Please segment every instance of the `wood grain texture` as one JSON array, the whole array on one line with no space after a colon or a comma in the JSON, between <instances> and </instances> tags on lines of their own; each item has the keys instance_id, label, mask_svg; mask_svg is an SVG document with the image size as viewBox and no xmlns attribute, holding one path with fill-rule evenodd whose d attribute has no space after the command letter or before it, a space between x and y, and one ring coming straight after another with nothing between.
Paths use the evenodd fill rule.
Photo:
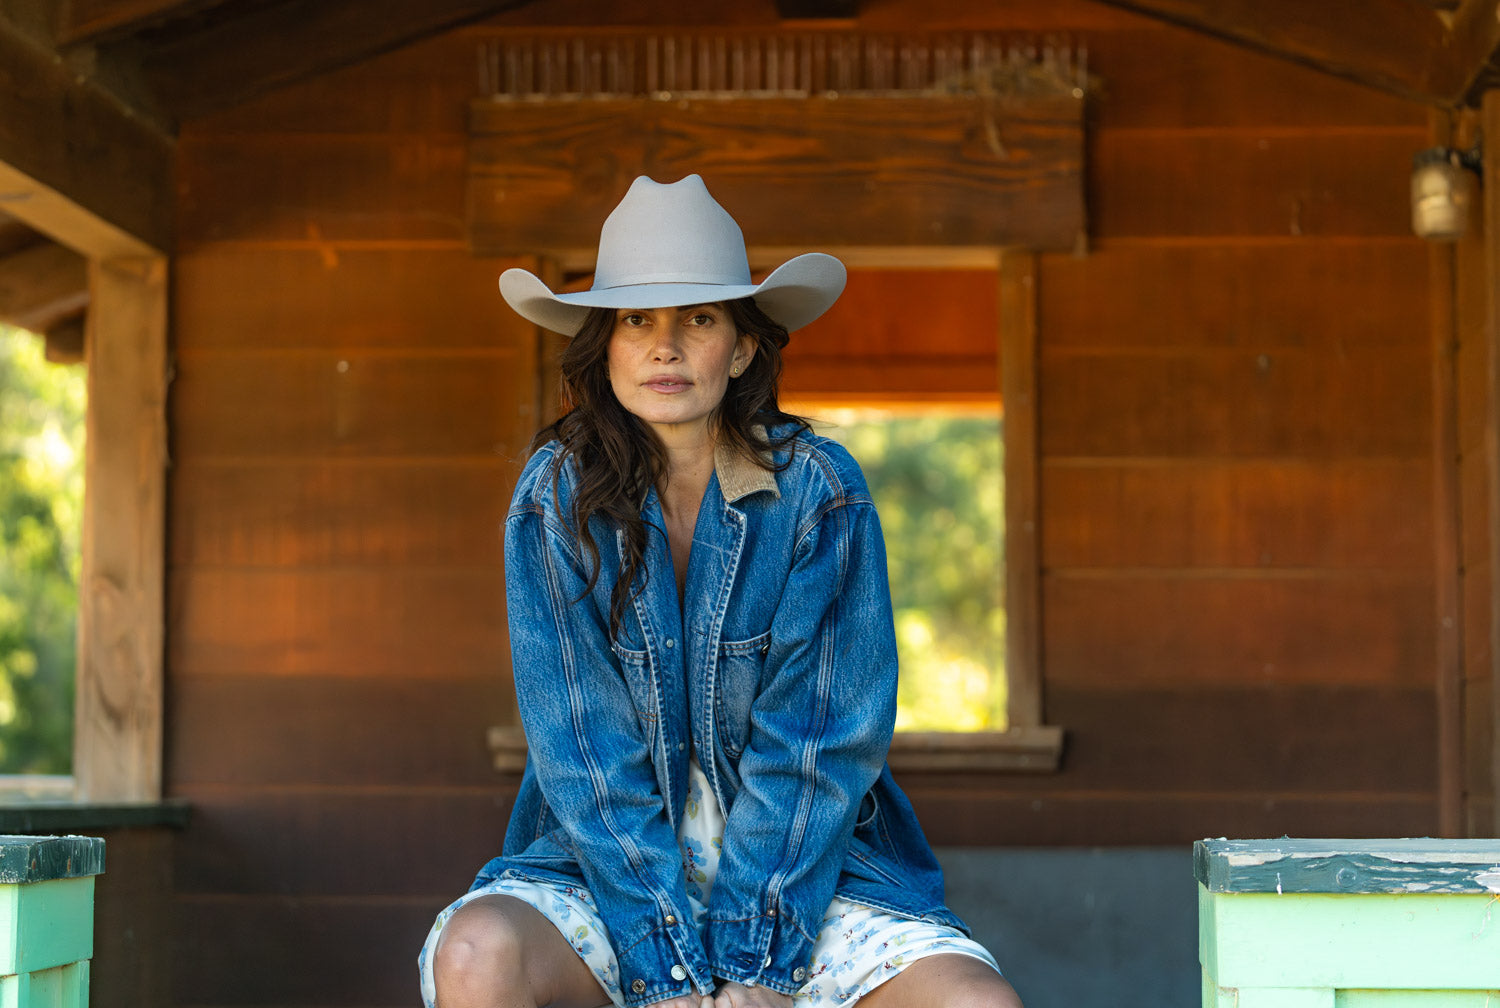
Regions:
<instances>
[{"instance_id":1,"label":"wood grain texture","mask_svg":"<svg viewBox=\"0 0 1500 1008\"><path fill-rule=\"evenodd\" d=\"M463 197L464 137L434 134L343 137L264 137L244 138L207 136L186 132L179 141L177 223L178 248L185 251L209 240L273 240L318 243L331 240L446 242L454 249L465 246Z\"/></svg>"},{"instance_id":2,"label":"wood grain texture","mask_svg":"<svg viewBox=\"0 0 1500 1008\"><path fill-rule=\"evenodd\" d=\"M173 218L173 142L167 132L128 112L105 89L85 79L5 23L0 26L0 90L8 97L0 111L0 162L6 166L4 209L66 242L95 254L141 254L170 250ZM79 209L96 220L87 236L74 234L73 217ZM37 194L11 185L11 174L43 190Z\"/></svg>"},{"instance_id":3,"label":"wood grain texture","mask_svg":"<svg viewBox=\"0 0 1500 1008\"><path fill-rule=\"evenodd\" d=\"M1090 193L1090 234L1102 239L1147 236L1405 236L1410 233L1407 165L1413 152L1427 145L1426 128L1418 124L1409 128L1366 132L1300 131L1282 136L1246 131L1103 130L1089 146L1090 180L1109 180ZM1402 165L1401 170L1379 173L1368 170L1374 164Z\"/></svg>"},{"instance_id":4,"label":"wood grain texture","mask_svg":"<svg viewBox=\"0 0 1500 1008\"><path fill-rule=\"evenodd\" d=\"M1399 0L1353 5L1324 3L1313 13L1299 6L1244 0L1104 0L1104 2L1216 35L1416 101L1447 105L1461 97L1468 84L1458 87L1433 67L1450 57L1451 36L1443 20L1422 6Z\"/></svg>"},{"instance_id":5,"label":"wood grain texture","mask_svg":"<svg viewBox=\"0 0 1500 1008\"><path fill-rule=\"evenodd\" d=\"M469 189L470 239L477 250L502 254L546 249L593 248L603 219L638 174L670 180L699 171L754 245L1015 245L1071 250L1083 233L1081 100L1070 97L991 100L973 96L907 98L814 96L804 99L683 99L675 102L593 101L577 104L477 101L472 107ZM765 195L763 170L773 160L781 173L774 200Z\"/></svg>"},{"instance_id":6,"label":"wood grain texture","mask_svg":"<svg viewBox=\"0 0 1500 1008\"><path fill-rule=\"evenodd\" d=\"M1408 347L1327 353L1301 350L1240 348L1209 352L1041 353L1043 458L1128 456L1186 458L1276 456L1325 459L1348 457L1426 458L1432 450L1428 420L1431 408L1428 348L1416 342Z\"/></svg>"},{"instance_id":7,"label":"wood grain texture","mask_svg":"<svg viewBox=\"0 0 1500 1008\"><path fill-rule=\"evenodd\" d=\"M491 789L271 789L248 792L215 788L189 789L182 794L193 804L194 816L177 862L175 880L178 893L193 895L274 895L286 897L385 897L451 900L467 889L481 865L499 854L515 790L497 782ZM247 846L239 840L250 835L261 841Z\"/></svg>"},{"instance_id":8,"label":"wood grain texture","mask_svg":"<svg viewBox=\"0 0 1500 1008\"><path fill-rule=\"evenodd\" d=\"M1421 106L1368 87L1227 41L1158 21L1146 27L1088 31L1086 38L1090 71L1099 82L1091 99L1091 121L1101 129L1132 128L1260 128L1421 126L1425 116Z\"/></svg>"},{"instance_id":9,"label":"wood grain texture","mask_svg":"<svg viewBox=\"0 0 1500 1008\"><path fill-rule=\"evenodd\" d=\"M438 680L476 676L504 667L508 649L504 611L504 578L500 566L463 568L301 568L289 570L228 568L179 572L170 577L169 659L174 669L191 675L221 675L391 677Z\"/></svg>"},{"instance_id":10,"label":"wood grain texture","mask_svg":"<svg viewBox=\"0 0 1500 1008\"><path fill-rule=\"evenodd\" d=\"M430 457L520 460L535 425L530 372L532 347L510 346L473 353L379 355L366 352L257 353L184 356L177 370L172 413L177 453L186 459L240 457Z\"/></svg>"},{"instance_id":11,"label":"wood grain texture","mask_svg":"<svg viewBox=\"0 0 1500 1008\"><path fill-rule=\"evenodd\" d=\"M1435 527L1430 499L1411 491L1430 478L1432 463L1424 459L1398 460L1222 460L1210 458L1165 463L1132 459L1048 463L1042 474L1042 493L1048 503L1043 550L1049 569L1093 568L1258 569L1401 570L1421 575L1431 568Z\"/></svg>"},{"instance_id":12,"label":"wood grain texture","mask_svg":"<svg viewBox=\"0 0 1500 1008\"><path fill-rule=\"evenodd\" d=\"M169 776L174 789L199 794L211 787L247 795L258 787L299 787L492 788L497 784L485 738L488 727L514 718L515 700L506 662L467 678L265 676L257 669L241 675L198 675L176 666L169 684L169 702L175 714L169 726Z\"/></svg>"},{"instance_id":13,"label":"wood grain texture","mask_svg":"<svg viewBox=\"0 0 1500 1008\"><path fill-rule=\"evenodd\" d=\"M1422 836L1436 829L1437 813L1434 797L1425 793L1394 795L1387 792L1347 795L1299 795L1280 792L1206 793L1133 793L1129 791L1091 794L1061 790L1045 794L976 794L956 788L932 792L919 784L902 781L932 843L955 846L1103 846L1184 845L1204 836L1316 835L1355 836Z\"/></svg>"},{"instance_id":14,"label":"wood grain texture","mask_svg":"<svg viewBox=\"0 0 1500 1008\"><path fill-rule=\"evenodd\" d=\"M171 487L177 517L170 528L169 557L173 568L474 567L500 568L502 527L519 466L503 460L441 460L395 464L378 461L312 459L258 463L185 463L173 469Z\"/></svg>"},{"instance_id":15,"label":"wood grain texture","mask_svg":"<svg viewBox=\"0 0 1500 1008\"><path fill-rule=\"evenodd\" d=\"M173 322L185 336L180 352L188 356L214 350L327 349L487 349L509 354L528 325L506 306L498 293L497 278L508 267L529 265L530 259L480 259L461 249L396 247L382 248L344 247L274 248L218 244L200 247L174 258Z\"/></svg>"},{"instance_id":16,"label":"wood grain texture","mask_svg":"<svg viewBox=\"0 0 1500 1008\"><path fill-rule=\"evenodd\" d=\"M1043 255L1039 288L1039 316L1048 351L1090 349L1096 352L1136 350L1208 349L1306 350L1336 357L1349 349L1416 349L1413 335L1428 326L1429 278L1427 245L1413 238L1375 241L1295 239L1250 243L1236 236L1173 244L1150 239L1097 242L1086 257Z\"/></svg>"},{"instance_id":17,"label":"wood grain texture","mask_svg":"<svg viewBox=\"0 0 1500 1008\"><path fill-rule=\"evenodd\" d=\"M281 897L198 896L178 898L175 919L175 942L194 951L176 964L173 1003L182 1005L257 1006L409 1006L417 996L415 957L433 921L448 899L358 899L291 900ZM226 987L224 977L234 977L233 987ZM247 961L256 963L255 969L244 968Z\"/></svg>"},{"instance_id":18,"label":"wood grain texture","mask_svg":"<svg viewBox=\"0 0 1500 1008\"><path fill-rule=\"evenodd\" d=\"M152 801L162 794L164 579L167 442L167 278L165 260L91 262L86 437L86 487L82 534L73 772L78 799Z\"/></svg>"},{"instance_id":19,"label":"wood grain texture","mask_svg":"<svg viewBox=\"0 0 1500 1008\"><path fill-rule=\"evenodd\" d=\"M1196 576L1167 572L1123 570L1111 573L1048 572L1043 582L1042 608L1049 683L1111 683L1138 686L1173 683L1378 684L1432 684L1434 635L1428 575L1270 576L1266 573L1208 572Z\"/></svg>"}]
</instances>

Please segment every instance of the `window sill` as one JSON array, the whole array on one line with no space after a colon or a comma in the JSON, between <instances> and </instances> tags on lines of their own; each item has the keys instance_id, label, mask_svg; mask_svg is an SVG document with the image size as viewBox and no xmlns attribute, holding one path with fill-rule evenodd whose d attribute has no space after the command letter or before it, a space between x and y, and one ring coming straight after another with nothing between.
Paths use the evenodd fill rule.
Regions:
<instances>
[{"instance_id":1,"label":"window sill","mask_svg":"<svg viewBox=\"0 0 1500 1008\"><path fill-rule=\"evenodd\" d=\"M35 792L18 790L0 783L0 834L83 834L123 828L141 828L162 827L180 829L187 826L191 811L189 804L181 799L150 802L73 802L64 797L36 797Z\"/></svg>"},{"instance_id":2,"label":"window sill","mask_svg":"<svg viewBox=\"0 0 1500 1008\"><path fill-rule=\"evenodd\" d=\"M897 732L887 760L894 772L1013 773L1052 773L1059 769L1064 740L1063 728L1056 726L1017 727L998 732Z\"/></svg>"},{"instance_id":3,"label":"window sill","mask_svg":"<svg viewBox=\"0 0 1500 1008\"><path fill-rule=\"evenodd\" d=\"M1056 726L1015 727L1003 732L946 733L932 732L904 732L896 734L889 755L889 762L894 772L1025 773L1051 773L1059 769L1064 737L1063 729ZM491 727L487 735L495 770L507 774L520 774L525 768L527 747L523 730L518 727Z\"/></svg>"}]
</instances>

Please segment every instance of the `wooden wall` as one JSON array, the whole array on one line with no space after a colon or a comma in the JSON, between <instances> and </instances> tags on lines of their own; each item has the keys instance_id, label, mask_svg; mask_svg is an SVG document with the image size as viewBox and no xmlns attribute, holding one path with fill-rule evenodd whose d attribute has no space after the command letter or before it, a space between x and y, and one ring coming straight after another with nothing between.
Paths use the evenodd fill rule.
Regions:
<instances>
[{"instance_id":1,"label":"wooden wall","mask_svg":"<svg viewBox=\"0 0 1500 1008\"><path fill-rule=\"evenodd\" d=\"M1428 142L1423 111L1321 75L1083 2L869 0L862 25L1057 32L1086 47L1099 84L1090 127L1090 253L1043 257L1039 277L1043 604L1046 711L1070 738L1061 773L1035 777L916 776L907 782L940 844L1183 844L1202 835L1403 835L1435 832L1435 551L1428 250L1407 234L1405 182L1410 155ZM535 415L536 337L502 306L493 279L508 262L473 259L463 243L464 126L478 40L525 17L523 11L189 124L180 142L168 608L168 791L197 810L177 849L179 1005L390 1006L415 1003L414 954L430 920L498 844L512 784L491 771L484 729L511 716L498 527ZM736 7L741 21L774 23L770 3ZM584 0L547 7L549 17L586 19Z\"/></svg>"}]
</instances>

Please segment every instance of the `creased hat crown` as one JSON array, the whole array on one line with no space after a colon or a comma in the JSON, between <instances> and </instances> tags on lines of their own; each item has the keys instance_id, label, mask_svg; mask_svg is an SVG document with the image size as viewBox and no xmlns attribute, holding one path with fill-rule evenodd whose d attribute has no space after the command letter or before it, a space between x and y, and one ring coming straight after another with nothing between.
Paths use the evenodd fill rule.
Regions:
<instances>
[{"instance_id":1,"label":"creased hat crown","mask_svg":"<svg viewBox=\"0 0 1500 1008\"><path fill-rule=\"evenodd\" d=\"M505 271L498 281L503 297L520 316L566 336L576 334L592 308L660 308L754 298L763 312L790 331L814 321L835 302L847 281L844 266L834 257L820 253L801 254L776 269L757 286L751 278L742 231L729 213L712 198L699 175L691 175L667 185L640 176L603 224L593 285L589 291L557 295L532 273L518 268Z\"/></svg>"}]
</instances>

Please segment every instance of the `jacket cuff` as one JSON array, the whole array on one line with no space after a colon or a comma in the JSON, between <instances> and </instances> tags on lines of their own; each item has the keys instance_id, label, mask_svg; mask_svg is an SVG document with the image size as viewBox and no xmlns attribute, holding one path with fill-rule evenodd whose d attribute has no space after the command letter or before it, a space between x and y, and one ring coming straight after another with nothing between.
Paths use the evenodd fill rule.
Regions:
<instances>
[{"instance_id":1,"label":"jacket cuff","mask_svg":"<svg viewBox=\"0 0 1500 1008\"><path fill-rule=\"evenodd\" d=\"M711 994L713 989L713 973L701 950L692 922L669 917L664 922L651 926L628 947L616 947L621 993L627 1006L643 1005L691 993Z\"/></svg>"},{"instance_id":2,"label":"jacket cuff","mask_svg":"<svg viewBox=\"0 0 1500 1008\"><path fill-rule=\"evenodd\" d=\"M815 943L785 916L774 917L769 914L745 920L711 920L708 924L706 946L714 977L748 986L762 986L787 995L794 994L806 981Z\"/></svg>"}]
</instances>

